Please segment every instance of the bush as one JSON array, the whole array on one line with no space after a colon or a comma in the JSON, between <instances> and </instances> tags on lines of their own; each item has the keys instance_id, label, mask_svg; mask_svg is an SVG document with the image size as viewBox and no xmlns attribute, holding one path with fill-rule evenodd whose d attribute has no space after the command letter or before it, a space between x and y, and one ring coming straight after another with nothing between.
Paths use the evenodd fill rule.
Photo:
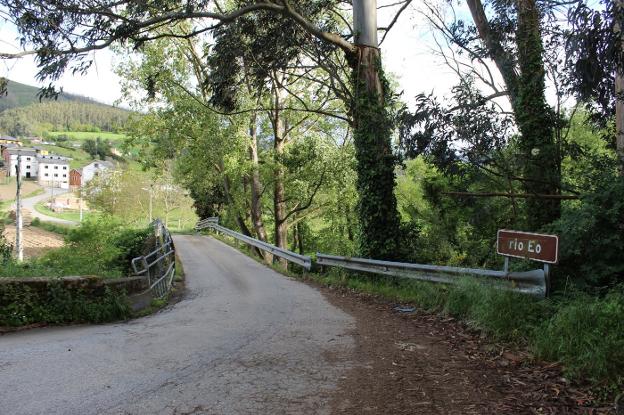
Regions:
<instances>
[{"instance_id":1,"label":"bush","mask_svg":"<svg viewBox=\"0 0 624 415\"><path fill-rule=\"evenodd\" d=\"M560 287L569 276L580 287L595 287L612 286L622 281L624 275L624 178L616 178L609 176L604 181L599 190L584 196L578 205L563 214L561 219L554 224L550 230L560 235L560 249L561 265L556 269Z\"/></svg>"},{"instance_id":2,"label":"bush","mask_svg":"<svg viewBox=\"0 0 624 415\"><path fill-rule=\"evenodd\" d=\"M130 270L130 262L132 258L142 255L144 245L152 231L148 228L136 230L124 228L119 221L114 220L109 217L89 218L78 227L68 228L60 227L66 235L66 246L50 251L41 257L22 263L10 262L0 269L0 277L49 277L94 275L111 278L127 275Z\"/></svg>"},{"instance_id":3,"label":"bush","mask_svg":"<svg viewBox=\"0 0 624 415\"><path fill-rule=\"evenodd\" d=\"M27 286L8 285L0 285L0 326L18 326L36 323L52 323L89 322L98 323L112 321L127 318L130 314L130 308L124 294L113 291L107 288L99 295L88 294L81 290L71 290L65 287L59 282L50 282L47 292L35 292Z\"/></svg>"}]
</instances>

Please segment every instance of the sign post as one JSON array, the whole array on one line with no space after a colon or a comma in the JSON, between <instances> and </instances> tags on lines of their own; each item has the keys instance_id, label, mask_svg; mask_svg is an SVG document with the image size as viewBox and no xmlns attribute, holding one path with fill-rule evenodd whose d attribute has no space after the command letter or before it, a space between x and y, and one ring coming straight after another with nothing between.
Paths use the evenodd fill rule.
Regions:
<instances>
[{"instance_id":1,"label":"sign post","mask_svg":"<svg viewBox=\"0 0 624 415\"><path fill-rule=\"evenodd\" d=\"M541 234L501 229L497 232L497 253L505 257L505 262L504 271L509 272L509 257L520 258L544 263L544 272L546 280L547 288L549 288L549 274L550 264L557 264L559 260L559 239L557 235Z\"/></svg>"}]
</instances>

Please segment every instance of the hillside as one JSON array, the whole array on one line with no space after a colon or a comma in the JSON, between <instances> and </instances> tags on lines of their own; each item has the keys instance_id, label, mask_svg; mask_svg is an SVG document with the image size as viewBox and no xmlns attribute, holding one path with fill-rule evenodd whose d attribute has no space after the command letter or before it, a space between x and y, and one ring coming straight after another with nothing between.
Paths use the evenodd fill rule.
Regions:
<instances>
[{"instance_id":1,"label":"hillside","mask_svg":"<svg viewBox=\"0 0 624 415\"><path fill-rule=\"evenodd\" d=\"M130 114L129 111L97 102L89 98L68 94L60 94L57 100L39 100L37 96L39 89L35 87L11 81L8 81L7 93L6 97L0 97L0 134L15 136L41 135L45 132L56 131L95 131L117 132L122 128Z\"/></svg>"},{"instance_id":2,"label":"hillside","mask_svg":"<svg viewBox=\"0 0 624 415\"><path fill-rule=\"evenodd\" d=\"M0 112L7 109L21 107L40 102L38 95L40 88L8 80L7 93L5 96L0 97ZM92 99L74 94L61 93L58 97L57 101L76 101L90 103L97 103ZM54 100L47 99L42 102L53 101Z\"/></svg>"}]
</instances>

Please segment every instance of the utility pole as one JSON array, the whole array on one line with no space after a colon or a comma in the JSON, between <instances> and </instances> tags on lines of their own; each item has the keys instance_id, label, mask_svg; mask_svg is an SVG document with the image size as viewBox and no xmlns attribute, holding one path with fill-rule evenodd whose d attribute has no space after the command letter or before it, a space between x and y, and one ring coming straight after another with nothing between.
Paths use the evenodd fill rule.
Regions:
<instances>
[{"instance_id":1,"label":"utility pole","mask_svg":"<svg viewBox=\"0 0 624 415\"><path fill-rule=\"evenodd\" d=\"M17 157L16 174L16 245L18 263L23 261L22 231L22 224L23 222L21 210L21 155L18 151Z\"/></svg>"},{"instance_id":2,"label":"utility pole","mask_svg":"<svg viewBox=\"0 0 624 415\"><path fill-rule=\"evenodd\" d=\"M152 223L153 219L153 184L150 184L149 193L149 222Z\"/></svg>"},{"instance_id":3,"label":"utility pole","mask_svg":"<svg viewBox=\"0 0 624 415\"><path fill-rule=\"evenodd\" d=\"M79 221L82 222L83 220L83 208L82 189L82 177L81 179L81 183L79 189L79 206L80 216Z\"/></svg>"}]
</instances>

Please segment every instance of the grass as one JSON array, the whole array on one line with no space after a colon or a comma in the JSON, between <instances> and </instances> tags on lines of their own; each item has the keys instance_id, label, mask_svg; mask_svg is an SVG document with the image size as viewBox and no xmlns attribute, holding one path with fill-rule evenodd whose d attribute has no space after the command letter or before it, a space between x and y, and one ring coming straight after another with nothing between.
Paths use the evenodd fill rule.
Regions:
<instances>
[{"instance_id":1,"label":"grass","mask_svg":"<svg viewBox=\"0 0 624 415\"><path fill-rule=\"evenodd\" d=\"M34 218L31 223L31 226L35 226L48 231L62 235L68 235L74 227L72 226L63 225L50 222L39 221L39 218Z\"/></svg>"},{"instance_id":2,"label":"grass","mask_svg":"<svg viewBox=\"0 0 624 415\"><path fill-rule=\"evenodd\" d=\"M126 135L117 133L107 132L90 132L68 131L53 131L47 133L52 137L57 137L63 135L67 136L71 140L81 141L85 141L89 139L95 139L99 137L104 140L109 140L112 142L120 142L126 139Z\"/></svg>"},{"instance_id":3,"label":"grass","mask_svg":"<svg viewBox=\"0 0 624 415\"><path fill-rule=\"evenodd\" d=\"M70 210L62 212L56 212L50 209L46 206L44 201L35 204L35 210L40 213L44 215L60 219L76 222L80 222L80 211ZM83 210L83 220L100 215L99 212L88 210Z\"/></svg>"},{"instance_id":4,"label":"grass","mask_svg":"<svg viewBox=\"0 0 624 415\"><path fill-rule=\"evenodd\" d=\"M58 155L71 158L70 165L70 169L79 168L88 164L93 160L90 155L82 150L78 148L77 149L71 148L62 147L54 145L41 145L40 147L44 148L52 154Z\"/></svg>"}]
</instances>

